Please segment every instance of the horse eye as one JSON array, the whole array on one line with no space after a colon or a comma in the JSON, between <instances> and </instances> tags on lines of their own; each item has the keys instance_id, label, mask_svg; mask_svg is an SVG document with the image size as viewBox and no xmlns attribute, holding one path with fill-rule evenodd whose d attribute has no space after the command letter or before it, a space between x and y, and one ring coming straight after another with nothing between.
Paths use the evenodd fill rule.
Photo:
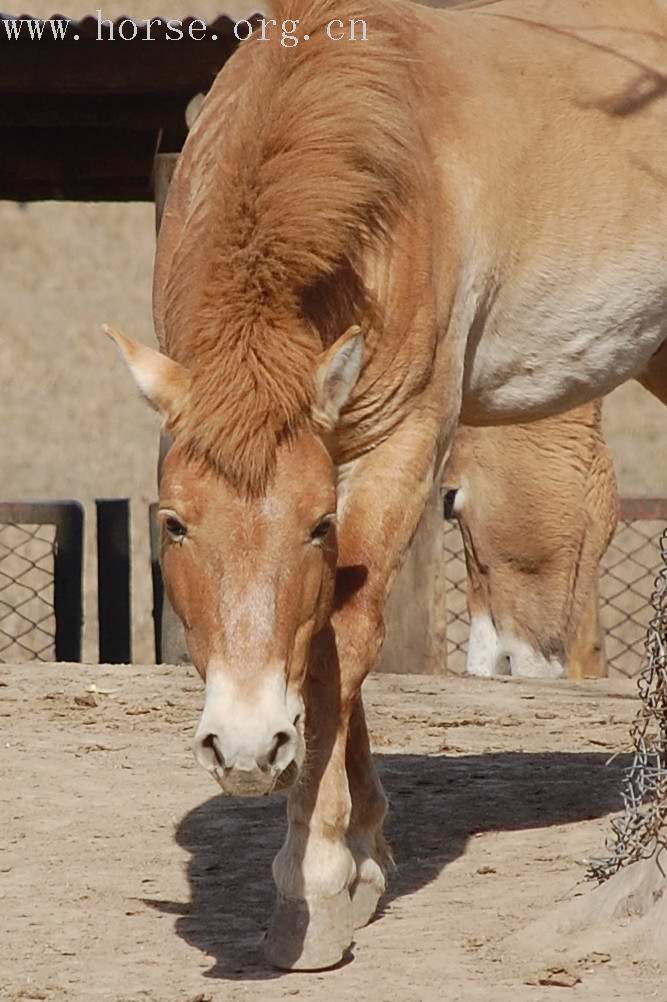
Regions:
<instances>
[{"instance_id":1,"label":"horse eye","mask_svg":"<svg viewBox=\"0 0 667 1002\"><path fill-rule=\"evenodd\" d=\"M179 540L183 539L187 534L187 528L180 520L173 516L167 516L164 521L164 525L169 535L173 538Z\"/></svg>"},{"instance_id":2,"label":"horse eye","mask_svg":"<svg viewBox=\"0 0 667 1002\"><path fill-rule=\"evenodd\" d=\"M319 522L311 532L311 540L314 542L319 542L325 539L332 524L332 520L331 517L326 517Z\"/></svg>"}]
</instances>

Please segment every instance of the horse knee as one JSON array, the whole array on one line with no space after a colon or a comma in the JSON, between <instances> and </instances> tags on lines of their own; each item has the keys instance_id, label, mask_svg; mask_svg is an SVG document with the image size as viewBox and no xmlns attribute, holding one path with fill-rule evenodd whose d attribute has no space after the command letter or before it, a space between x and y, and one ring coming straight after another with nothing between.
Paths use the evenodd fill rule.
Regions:
<instances>
[{"instance_id":1,"label":"horse knee","mask_svg":"<svg viewBox=\"0 0 667 1002\"><path fill-rule=\"evenodd\" d=\"M337 635L340 639L339 653L341 657L343 694L346 699L353 699L357 696L362 683L377 661L385 636L385 625L382 611L376 607L370 608L366 607L358 610L356 616L350 616L345 624L344 632L337 629Z\"/></svg>"}]
</instances>

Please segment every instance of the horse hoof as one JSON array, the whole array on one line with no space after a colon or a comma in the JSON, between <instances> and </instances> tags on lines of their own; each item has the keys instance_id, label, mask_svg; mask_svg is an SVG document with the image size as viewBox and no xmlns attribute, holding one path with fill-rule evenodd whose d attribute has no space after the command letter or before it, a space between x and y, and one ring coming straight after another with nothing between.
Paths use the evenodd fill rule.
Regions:
<instances>
[{"instance_id":1,"label":"horse hoof","mask_svg":"<svg viewBox=\"0 0 667 1002\"><path fill-rule=\"evenodd\" d=\"M343 959L352 942L353 932L352 908L349 894L346 890L334 896L305 899L292 899L279 895L265 940L265 955L271 964L283 970L319 970L334 966Z\"/></svg>"},{"instance_id":2,"label":"horse hoof","mask_svg":"<svg viewBox=\"0 0 667 1002\"><path fill-rule=\"evenodd\" d=\"M386 888L386 882L383 870L374 860L367 858L359 867L359 876L350 891L354 929L360 929L369 923L375 914L380 899Z\"/></svg>"}]
</instances>

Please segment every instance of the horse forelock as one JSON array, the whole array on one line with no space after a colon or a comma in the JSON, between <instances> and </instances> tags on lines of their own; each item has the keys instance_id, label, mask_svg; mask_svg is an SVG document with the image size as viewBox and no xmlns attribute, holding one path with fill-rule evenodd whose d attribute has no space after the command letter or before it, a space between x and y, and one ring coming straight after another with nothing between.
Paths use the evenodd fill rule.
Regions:
<instances>
[{"instance_id":1,"label":"horse forelock","mask_svg":"<svg viewBox=\"0 0 667 1002\"><path fill-rule=\"evenodd\" d=\"M288 335L278 327L255 323L251 337L228 340L226 352L220 352L213 330L207 344L200 343L205 350L190 365L191 383L188 399L175 424L176 437L191 455L203 458L242 491L254 495L264 492L275 466L276 451L280 441L287 440L307 424L312 406L314 383L314 362L319 342L305 336L299 338L293 331Z\"/></svg>"},{"instance_id":2,"label":"horse forelock","mask_svg":"<svg viewBox=\"0 0 667 1002\"><path fill-rule=\"evenodd\" d=\"M274 467L277 443L308 422L313 401L315 361L329 333L313 324L313 289L317 289L317 314L339 314L352 297L340 285L341 275L360 275L362 255L389 233L414 189L417 128L411 100L412 64L405 56L406 37L414 28L410 8L375 0L361 15L350 0L339 3L284 0L280 16L299 19L299 34L309 33L311 40L296 49L281 48L277 39L246 43L250 68L247 85L242 85L225 129L214 129L221 145L218 157L212 155L211 138L217 103L224 112L226 82L224 69L208 99L211 130L205 117L184 152L180 175L204 171L206 197L201 197L201 179L196 207L186 220L192 234L181 237L164 297L171 316L166 335L167 352L191 368L192 382L188 403L178 418L178 435L194 455L204 456L243 489L255 493L263 489ZM323 29L333 16L342 20L363 16L368 28L366 42L332 42ZM187 293L188 309L182 309L183 282L178 269L187 271L194 290Z\"/></svg>"}]
</instances>

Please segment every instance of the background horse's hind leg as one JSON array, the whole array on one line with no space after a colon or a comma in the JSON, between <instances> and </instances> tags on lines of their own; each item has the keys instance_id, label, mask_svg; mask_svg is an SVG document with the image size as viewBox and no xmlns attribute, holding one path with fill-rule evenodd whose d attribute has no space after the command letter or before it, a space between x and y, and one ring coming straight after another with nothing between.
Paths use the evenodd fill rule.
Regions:
<instances>
[{"instance_id":1,"label":"background horse's hind leg","mask_svg":"<svg viewBox=\"0 0 667 1002\"><path fill-rule=\"evenodd\" d=\"M640 375L636 377L638 381L664 404L667 405L667 340L652 358L646 368Z\"/></svg>"}]
</instances>

